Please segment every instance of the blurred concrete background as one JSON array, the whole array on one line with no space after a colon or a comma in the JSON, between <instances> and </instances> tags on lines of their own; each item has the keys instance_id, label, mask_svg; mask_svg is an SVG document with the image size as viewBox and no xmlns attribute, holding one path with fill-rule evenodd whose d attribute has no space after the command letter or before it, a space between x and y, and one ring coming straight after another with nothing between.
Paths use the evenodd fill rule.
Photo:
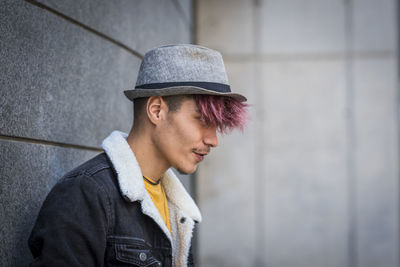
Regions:
<instances>
[{"instance_id":1,"label":"blurred concrete background","mask_svg":"<svg viewBox=\"0 0 400 267\"><path fill-rule=\"evenodd\" d=\"M64 173L100 152L100 141L115 129L128 131L132 117L132 108L121 93L123 89L133 87L141 58L145 51L156 46L173 43L195 43L219 50L223 55L233 89L247 95L251 106L251 119L245 133L235 132L220 139L220 144L200 167L195 177L181 179L197 199L204 217L196 237L196 257L200 266L337 267L399 267L399 188L399 182L398 3L394 0L154 0L79 1L43 0L1 0L0 8L0 266L25 266L31 259L26 242L39 208L48 191Z\"/></svg>"},{"instance_id":2,"label":"blurred concrete background","mask_svg":"<svg viewBox=\"0 0 400 267\"><path fill-rule=\"evenodd\" d=\"M197 0L197 43L220 50L224 57L233 88L247 95L252 106L251 121L244 134L235 133L222 139L220 145L201 167L197 178L198 198L204 218L199 231L199 249L201 266L336 267L399 267L399 148L398 39L397 1L393 0L247 0Z\"/></svg>"}]
</instances>

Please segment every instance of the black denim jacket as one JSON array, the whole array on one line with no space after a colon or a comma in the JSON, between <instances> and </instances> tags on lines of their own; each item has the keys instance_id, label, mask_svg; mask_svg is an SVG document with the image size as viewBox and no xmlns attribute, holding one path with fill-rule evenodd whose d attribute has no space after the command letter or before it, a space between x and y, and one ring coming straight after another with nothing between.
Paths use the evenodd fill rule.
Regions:
<instances>
[{"instance_id":1,"label":"black denim jacket","mask_svg":"<svg viewBox=\"0 0 400 267\"><path fill-rule=\"evenodd\" d=\"M167 266L173 266L171 242L153 219L142 213L140 201L130 202L125 200L120 192L117 176L112 164L106 154L102 153L64 176L51 191L43 204L29 239L29 246L35 259L30 266ZM192 253L189 251L188 266L194 266Z\"/></svg>"}]
</instances>

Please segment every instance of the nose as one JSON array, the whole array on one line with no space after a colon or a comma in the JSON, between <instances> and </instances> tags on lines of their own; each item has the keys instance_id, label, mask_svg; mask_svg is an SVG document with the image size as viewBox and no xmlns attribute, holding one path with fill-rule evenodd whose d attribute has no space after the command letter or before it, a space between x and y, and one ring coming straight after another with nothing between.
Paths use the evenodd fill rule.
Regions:
<instances>
[{"instance_id":1,"label":"nose","mask_svg":"<svg viewBox=\"0 0 400 267\"><path fill-rule=\"evenodd\" d=\"M216 131L216 127L208 127L205 132L205 133L203 141L206 145L213 147L217 147L218 145L218 139Z\"/></svg>"}]
</instances>

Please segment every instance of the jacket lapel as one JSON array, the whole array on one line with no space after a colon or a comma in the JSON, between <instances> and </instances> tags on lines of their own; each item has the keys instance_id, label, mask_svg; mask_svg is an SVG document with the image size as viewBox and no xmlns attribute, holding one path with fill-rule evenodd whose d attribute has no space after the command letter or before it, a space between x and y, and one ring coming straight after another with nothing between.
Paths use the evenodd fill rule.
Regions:
<instances>
[{"instance_id":1,"label":"jacket lapel","mask_svg":"<svg viewBox=\"0 0 400 267\"><path fill-rule=\"evenodd\" d=\"M133 152L126 141L127 134L119 131L114 131L102 142L102 147L112 163L117 174L121 193L128 202L140 201L142 212L152 218L160 227L172 243L171 235L145 188L140 167ZM162 184L166 193L169 202L173 203L178 209L181 217L190 218L196 222L200 222L202 218L199 209L195 203L171 169L169 169L162 177ZM189 240L190 242L191 232L190 230Z\"/></svg>"}]
</instances>

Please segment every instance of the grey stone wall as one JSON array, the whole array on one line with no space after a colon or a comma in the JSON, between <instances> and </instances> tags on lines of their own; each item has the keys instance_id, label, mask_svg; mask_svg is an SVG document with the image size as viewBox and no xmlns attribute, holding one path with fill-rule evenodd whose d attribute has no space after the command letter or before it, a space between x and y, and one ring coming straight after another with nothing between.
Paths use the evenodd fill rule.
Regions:
<instances>
[{"instance_id":1,"label":"grey stone wall","mask_svg":"<svg viewBox=\"0 0 400 267\"><path fill-rule=\"evenodd\" d=\"M398 39L397 1L349 0L345 1L291 0L198 0L197 38L198 43L221 51L225 60L232 86L236 90L246 94L252 107L250 124L244 134L236 133L222 138L219 147L207 158L198 175L198 198L204 220L199 229L199 252L201 266L338 267L399 266L399 142Z\"/></svg>"},{"instance_id":2,"label":"grey stone wall","mask_svg":"<svg viewBox=\"0 0 400 267\"><path fill-rule=\"evenodd\" d=\"M0 266L24 266L32 259L27 246L27 239L42 202L53 185L64 173L100 152L101 141L114 129L128 131L132 120L132 110L130 102L123 96L122 90L134 86L141 57L145 51L155 46L173 43L190 43L192 39L192 2L188 0L176 0L158 1L154 0L80 1L43 0L39 1L5 0L0 2L0 173ZM190 188L190 184L186 179L185 184Z\"/></svg>"}]
</instances>

